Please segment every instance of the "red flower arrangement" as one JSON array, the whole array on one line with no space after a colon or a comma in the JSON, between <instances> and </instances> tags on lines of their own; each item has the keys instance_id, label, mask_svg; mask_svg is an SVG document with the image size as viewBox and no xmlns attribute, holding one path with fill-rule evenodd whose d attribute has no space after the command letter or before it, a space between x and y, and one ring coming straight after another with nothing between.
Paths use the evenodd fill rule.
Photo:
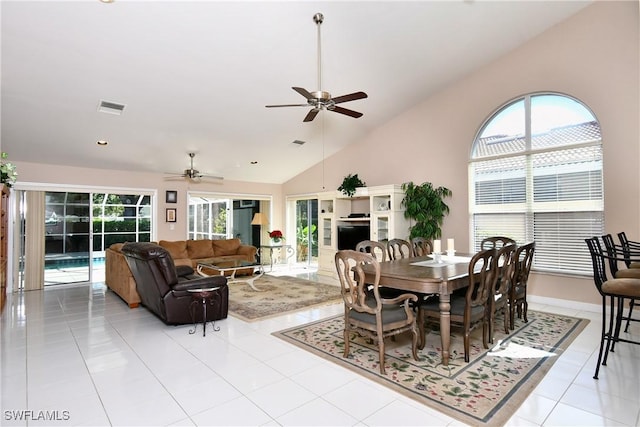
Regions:
<instances>
[{"instance_id":1,"label":"red flower arrangement","mask_svg":"<svg viewBox=\"0 0 640 427\"><path fill-rule=\"evenodd\" d=\"M275 241L277 242L282 239L283 241L284 239L283 233L279 230L274 230L269 232L269 237Z\"/></svg>"}]
</instances>

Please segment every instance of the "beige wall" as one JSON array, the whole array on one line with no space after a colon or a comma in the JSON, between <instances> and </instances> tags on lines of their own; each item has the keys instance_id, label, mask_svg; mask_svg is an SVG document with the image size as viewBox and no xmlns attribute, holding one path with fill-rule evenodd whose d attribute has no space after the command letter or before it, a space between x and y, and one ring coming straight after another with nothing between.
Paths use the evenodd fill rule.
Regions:
<instances>
[{"instance_id":1,"label":"beige wall","mask_svg":"<svg viewBox=\"0 0 640 427\"><path fill-rule=\"evenodd\" d=\"M538 91L556 91L573 96L590 107L601 124L604 149L605 213L606 231L614 233L624 230L635 239L640 239L640 178L638 164L640 159L639 106L639 55L638 2L599 2L500 59L427 99L421 104L386 122L360 142L325 160L324 181L328 189L337 188L346 174L357 173L369 185L429 181L438 186L445 186L452 190L453 196L449 201L451 212L443 225L443 238L454 237L461 247L469 247L468 192L467 164L472 141L482 122L504 103L520 95ZM530 292L540 297L556 297L589 303L599 303L599 297L590 278L580 279L547 275L532 275ZM284 184L284 193L291 194L318 191L317 184L322 181L320 164Z\"/></svg>"}]
</instances>

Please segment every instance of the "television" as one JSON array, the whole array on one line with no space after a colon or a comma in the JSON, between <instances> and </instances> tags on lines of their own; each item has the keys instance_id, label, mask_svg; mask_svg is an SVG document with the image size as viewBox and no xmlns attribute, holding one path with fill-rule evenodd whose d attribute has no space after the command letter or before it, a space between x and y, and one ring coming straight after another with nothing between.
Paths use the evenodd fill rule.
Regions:
<instances>
[{"instance_id":1,"label":"television","mask_svg":"<svg viewBox=\"0 0 640 427\"><path fill-rule=\"evenodd\" d=\"M370 225L368 224L360 224L338 225L337 230L338 237L337 242L338 246L338 250L350 249L354 250L357 244L362 241L370 239Z\"/></svg>"}]
</instances>

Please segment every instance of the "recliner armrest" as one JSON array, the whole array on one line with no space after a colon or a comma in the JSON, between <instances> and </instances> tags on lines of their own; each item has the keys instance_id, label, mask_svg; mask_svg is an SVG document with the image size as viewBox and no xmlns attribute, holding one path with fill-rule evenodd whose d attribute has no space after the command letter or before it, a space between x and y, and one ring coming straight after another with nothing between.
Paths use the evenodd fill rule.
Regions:
<instances>
[{"instance_id":1,"label":"recliner armrest","mask_svg":"<svg viewBox=\"0 0 640 427\"><path fill-rule=\"evenodd\" d=\"M185 291L191 289L198 289L226 285L227 281L226 277L222 276L213 276L209 277L202 277L195 279L186 279L180 278L179 282L171 288L176 291Z\"/></svg>"},{"instance_id":2,"label":"recliner armrest","mask_svg":"<svg viewBox=\"0 0 640 427\"><path fill-rule=\"evenodd\" d=\"M179 278L180 277L184 277L189 276L194 274L194 270L191 266L183 265L176 265L176 272Z\"/></svg>"}]
</instances>

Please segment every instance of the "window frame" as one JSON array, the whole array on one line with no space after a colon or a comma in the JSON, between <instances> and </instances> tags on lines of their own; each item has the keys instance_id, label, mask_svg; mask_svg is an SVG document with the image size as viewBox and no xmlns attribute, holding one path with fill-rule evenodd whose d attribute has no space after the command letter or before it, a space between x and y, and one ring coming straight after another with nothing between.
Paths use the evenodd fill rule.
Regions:
<instances>
[{"instance_id":1,"label":"window frame","mask_svg":"<svg viewBox=\"0 0 640 427\"><path fill-rule=\"evenodd\" d=\"M515 215L523 218L519 226L513 222L520 233L514 233L514 237L519 245L536 239L536 233L547 232L548 238L536 242L536 251L532 269L549 273L576 276L588 276L591 272L590 260L583 238L604 233L604 186L603 145L600 124L592 110L585 104L574 97L562 93L545 91L526 94L509 100L494 111L483 121L472 142L469 158L469 208L470 240L474 249L479 250L480 241L484 236L477 228L484 218L486 224L492 224L490 216ZM578 138L548 147L534 147L533 138L541 135L548 136L551 132L534 135L532 131L533 101L536 97L548 95L561 97L574 102L585 110L584 115L593 118L588 122L569 122L564 126L592 124L589 129L597 129L596 138L582 141ZM524 147L502 153L486 155L489 143L483 133L505 110L523 101L524 113L524 134L507 135L502 142L523 139ZM579 161L566 160L554 165L543 163L553 173L541 174L543 168L533 163L547 153L569 154L576 153L582 156ZM509 159L514 159L516 166L519 157L521 166L508 173L499 171L495 173L497 179L491 179L491 167L487 162L494 162L497 166L506 166ZM510 200L519 200L514 203L505 203L509 195L504 189L505 184L516 190L516 179L521 186L524 171L524 201L517 195ZM568 257L573 257L571 268L567 269L553 264L551 254L566 253ZM550 195L544 193L545 187L539 185L547 176L551 181L556 180L557 185L550 187L551 201L535 201L537 197ZM544 223L545 215L556 215L556 237L549 233L554 223ZM576 229L562 228L562 224L573 215L576 220ZM570 235L565 248L556 243L549 245L562 235ZM573 181L590 183L588 190L572 188ZM478 166L486 167L484 178L478 173ZM485 203L478 203L479 190L487 192L479 196L484 198ZM501 186L501 190L491 193L491 186ZM592 221L589 225L583 221L585 215ZM487 184L484 189L479 187L483 181ZM491 203L494 198L502 203ZM480 142L486 145L478 150ZM588 193L580 199L581 193ZM536 215L539 221L536 227ZM593 155L590 161L588 155Z\"/></svg>"}]
</instances>

